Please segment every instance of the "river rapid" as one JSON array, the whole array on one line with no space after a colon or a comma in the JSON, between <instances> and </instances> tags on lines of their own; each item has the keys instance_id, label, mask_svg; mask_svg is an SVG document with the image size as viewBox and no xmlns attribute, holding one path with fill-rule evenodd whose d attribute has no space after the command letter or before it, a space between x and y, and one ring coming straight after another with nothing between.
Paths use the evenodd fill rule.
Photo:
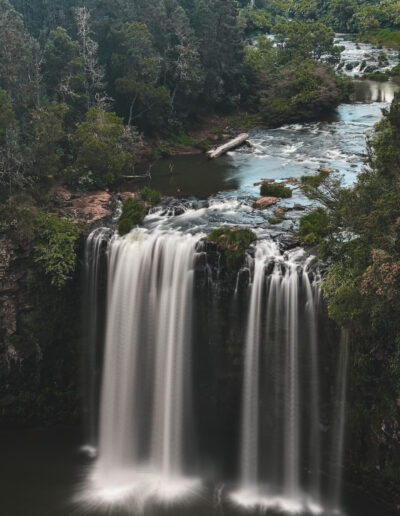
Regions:
<instances>
[{"instance_id":1,"label":"river rapid","mask_svg":"<svg viewBox=\"0 0 400 516\"><path fill-rule=\"evenodd\" d=\"M281 201L279 205L287 210L280 224L270 224L274 208L262 211L253 209L253 202L259 195L259 182L264 179L282 180L315 174L320 167L328 167L342 174L345 185L352 185L362 168L366 152L366 138L393 98L396 88L395 84L356 80L354 103L340 105L331 119L310 123L289 125L271 130L255 130L250 133L250 147L242 147L215 161L208 161L204 155L184 157L160 161L154 165L149 185L174 199L160 208L154 209L146 218L144 224L145 231L177 231L199 236L217 227L228 225L250 227L256 231L259 238L271 238L279 243L285 239L310 203L294 184L292 198ZM120 508L103 511L99 509L82 508L76 501L76 493L92 461L79 450L83 437L77 428L57 428L42 430L0 430L0 452L2 459L2 514L9 516L65 516L71 514L113 514L120 515L131 514ZM139 511L135 513L182 516L261 514L260 509L246 512L232 504L222 502L225 486L221 485L206 491L190 505L182 505ZM344 493L345 514L349 516L390 516L391 512L376 505L365 496L348 489ZM378 51L367 45L357 46L338 35L338 40L345 45L344 70L347 62L361 62L366 53L372 55ZM390 54L391 63L395 64L395 57ZM347 73L355 76L354 67ZM109 433L113 431L111 420Z\"/></svg>"}]
</instances>

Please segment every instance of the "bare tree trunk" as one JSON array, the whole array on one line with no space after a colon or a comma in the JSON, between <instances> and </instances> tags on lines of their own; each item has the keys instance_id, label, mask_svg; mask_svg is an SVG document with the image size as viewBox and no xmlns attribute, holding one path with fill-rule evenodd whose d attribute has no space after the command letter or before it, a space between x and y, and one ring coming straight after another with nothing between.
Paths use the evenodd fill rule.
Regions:
<instances>
[{"instance_id":1,"label":"bare tree trunk","mask_svg":"<svg viewBox=\"0 0 400 516\"><path fill-rule=\"evenodd\" d=\"M249 136L247 133L243 133L226 143L220 146L213 150L208 151L208 155L210 159L214 159L219 157L223 155L231 150L236 148L243 144L248 140Z\"/></svg>"}]
</instances>

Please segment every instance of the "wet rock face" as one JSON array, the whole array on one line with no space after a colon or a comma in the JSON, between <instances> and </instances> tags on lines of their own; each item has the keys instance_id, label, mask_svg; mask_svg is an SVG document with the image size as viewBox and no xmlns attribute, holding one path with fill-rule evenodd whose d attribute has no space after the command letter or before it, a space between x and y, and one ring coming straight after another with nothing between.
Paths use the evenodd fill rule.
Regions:
<instances>
[{"instance_id":1,"label":"wet rock face","mask_svg":"<svg viewBox=\"0 0 400 516\"><path fill-rule=\"evenodd\" d=\"M76 371L79 367L78 354L78 336L79 338L81 284L77 275L69 285L60 291L50 285L46 278L39 272L31 258L29 246L22 248L5 237L0 237L0 424L42 424L72 421L76 416L78 404L77 400Z\"/></svg>"},{"instance_id":2,"label":"wet rock face","mask_svg":"<svg viewBox=\"0 0 400 516\"><path fill-rule=\"evenodd\" d=\"M0 324L1 332L0 334L3 338L11 336L16 332L17 324L17 317L19 301L19 282L24 273L20 262L26 258L26 254L22 250L18 253L11 241L4 237L0 239Z\"/></svg>"}]
</instances>

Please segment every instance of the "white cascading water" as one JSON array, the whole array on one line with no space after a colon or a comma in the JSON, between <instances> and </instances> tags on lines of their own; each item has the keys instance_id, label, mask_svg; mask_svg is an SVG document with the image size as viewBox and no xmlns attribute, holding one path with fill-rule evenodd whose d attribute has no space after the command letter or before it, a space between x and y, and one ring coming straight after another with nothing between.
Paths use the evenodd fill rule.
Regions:
<instances>
[{"instance_id":1,"label":"white cascading water","mask_svg":"<svg viewBox=\"0 0 400 516\"><path fill-rule=\"evenodd\" d=\"M84 311L86 335L85 336L84 376L83 381L84 401L85 437L86 443L81 449L90 456L94 457L97 452L98 385L100 372L99 357L99 303L100 263L102 255L103 246L109 239L112 233L111 229L102 227L95 230L90 233L86 241L84 258L85 268L85 304Z\"/></svg>"},{"instance_id":2,"label":"white cascading water","mask_svg":"<svg viewBox=\"0 0 400 516\"><path fill-rule=\"evenodd\" d=\"M246 337L243 400L242 435L241 462L241 481L244 488L248 489L253 487L257 481L258 477L259 435L259 416L258 412L259 396L259 374L261 327L261 317L262 297L265 285L265 270L266 258L276 254L276 248L274 244L269 242L264 242L257 247L254 262L254 270L252 284Z\"/></svg>"},{"instance_id":3,"label":"white cascading water","mask_svg":"<svg viewBox=\"0 0 400 516\"><path fill-rule=\"evenodd\" d=\"M121 507L134 512L143 510L147 503L177 501L199 492L201 482L188 475L186 450L188 433L186 424L191 418L191 366L190 362L195 249L200 236L155 228L150 231L137 229L123 239L98 229L89 237L86 250L89 301L97 311L99 268L102 243L108 241L108 291L106 328L97 441L93 438L99 452L78 500L94 508L101 506L107 508ZM240 460L240 487L230 496L234 502L247 509L276 510L283 512L322 514L324 505L334 512L338 512L344 439L347 356L347 333L343 332L338 368L336 393L337 401L332 436L329 500L324 501L321 484L321 448L318 337L318 315L320 299L319 278L309 279L310 258L300 249L281 254L276 244L268 240L259 240L255 248L254 258L247 257L247 265L253 270L249 290L249 304L245 337ZM88 369L94 368L98 358L96 349L98 321L96 313L90 317ZM89 374L89 404L96 415L96 380Z\"/></svg>"},{"instance_id":4,"label":"white cascading water","mask_svg":"<svg viewBox=\"0 0 400 516\"><path fill-rule=\"evenodd\" d=\"M318 514L322 512L319 489L320 459L317 333L317 306L319 302L319 287L311 284L306 268L302 251L296 252L284 259L274 244L262 241L257 244L254 262L253 280L251 286L250 305L246 340L242 416L241 469L241 484L239 490L232 495L232 499L241 506L251 507L272 508L282 511L298 513L304 511ZM301 478L301 438L301 409L310 406L307 428L314 440L310 449L307 465L312 477L310 485L303 485ZM301 351L307 353L310 388L306 391L310 399L301 400L300 375L300 364L305 359L300 357L300 334L307 335L307 349ZM261 419L271 419L270 428L265 435L260 435ZM268 387L263 389L271 392L260 392L260 375L271 378L270 383L264 382ZM270 465L266 474L260 473L260 461ZM264 398L264 406L269 413L260 415L260 402ZM265 355L266 361L265 370L259 372ZM269 275L266 271L271 262L275 262ZM268 450L267 456L260 456L261 450ZM267 330L262 333L263 323Z\"/></svg>"},{"instance_id":5,"label":"white cascading water","mask_svg":"<svg viewBox=\"0 0 400 516\"><path fill-rule=\"evenodd\" d=\"M190 351L190 337L195 247L199 237L175 232L135 230L124 238L115 237L110 243L108 273L108 301L100 413L98 458L89 477L85 495L85 502L96 504L126 504L130 507L142 506L149 501L179 498L193 491L197 486L196 480L185 477L184 449L185 423L189 417Z\"/></svg>"}]
</instances>

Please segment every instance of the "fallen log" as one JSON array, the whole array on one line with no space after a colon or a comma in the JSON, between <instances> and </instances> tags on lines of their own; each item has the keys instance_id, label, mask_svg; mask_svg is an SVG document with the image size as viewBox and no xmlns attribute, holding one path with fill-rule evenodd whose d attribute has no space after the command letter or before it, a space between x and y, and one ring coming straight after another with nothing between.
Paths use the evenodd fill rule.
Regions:
<instances>
[{"instance_id":1,"label":"fallen log","mask_svg":"<svg viewBox=\"0 0 400 516\"><path fill-rule=\"evenodd\" d=\"M247 133L243 133L226 143L220 146L215 149L208 151L208 156L211 160L219 157L231 150L236 148L243 144L248 140L249 136Z\"/></svg>"}]
</instances>

